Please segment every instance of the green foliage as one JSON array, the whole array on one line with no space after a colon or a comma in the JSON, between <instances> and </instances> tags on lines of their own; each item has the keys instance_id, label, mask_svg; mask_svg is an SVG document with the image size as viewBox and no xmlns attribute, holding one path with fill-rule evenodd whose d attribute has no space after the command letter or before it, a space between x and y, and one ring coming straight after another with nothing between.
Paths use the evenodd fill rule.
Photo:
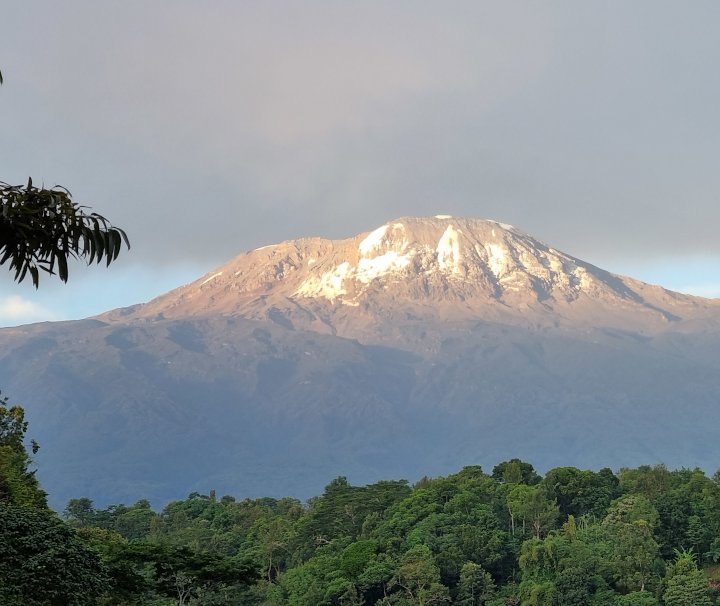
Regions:
<instances>
[{"instance_id":1,"label":"green foliage","mask_svg":"<svg viewBox=\"0 0 720 606\"><path fill-rule=\"evenodd\" d=\"M349 545L343 551L340 560L340 570L346 578L354 581L360 578L360 577L376 559L378 548L377 542L373 540L360 540Z\"/></svg>"},{"instance_id":2,"label":"green foliage","mask_svg":"<svg viewBox=\"0 0 720 606\"><path fill-rule=\"evenodd\" d=\"M384 481L364 487L351 486L343 476L332 481L326 488L322 497L312 500L308 511L298 526L298 540L304 545L326 542L330 537L346 536L355 539L362 534L365 520L373 514L380 514L396 503L409 496L412 492L406 481Z\"/></svg>"},{"instance_id":3,"label":"green foliage","mask_svg":"<svg viewBox=\"0 0 720 606\"><path fill-rule=\"evenodd\" d=\"M472 562L466 562L463 566L461 570L458 586L458 594L455 603L461 606L484 606L495 594L495 585L491 575L479 565Z\"/></svg>"},{"instance_id":4,"label":"green foliage","mask_svg":"<svg viewBox=\"0 0 720 606\"><path fill-rule=\"evenodd\" d=\"M631 593L619 596L615 599L614 606L657 606L658 603L656 598L651 594L647 592L633 592Z\"/></svg>"},{"instance_id":5,"label":"green foliage","mask_svg":"<svg viewBox=\"0 0 720 606\"><path fill-rule=\"evenodd\" d=\"M111 582L114 587L127 590L128 586L122 583L131 580L131 593L135 593L136 598L162 596L178 600L180 604L188 603L192 600L198 601L202 597L205 602L210 595L224 594L238 586L243 587L257 579L257 572L251 564L240 557L224 557L216 554L195 551L187 547L177 547L164 544L155 544L147 542L115 542L104 551L109 573L120 574L120 578L111 578Z\"/></svg>"},{"instance_id":6,"label":"green foliage","mask_svg":"<svg viewBox=\"0 0 720 606\"><path fill-rule=\"evenodd\" d=\"M40 488L33 471L28 470L32 460L24 447L24 440L27 429L27 423L24 418L24 410L18 406L8 406L8 397L0 397L0 503L5 503L35 507L46 507L45 494ZM32 441L33 451L37 451L37 444Z\"/></svg>"},{"instance_id":7,"label":"green foliage","mask_svg":"<svg viewBox=\"0 0 720 606\"><path fill-rule=\"evenodd\" d=\"M391 582L390 587L396 587L400 589L408 604L419 606L429 606L433 604L449 603L450 599L448 589L440 583L440 569L434 562L431 551L424 545L416 545L406 552L402 557L398 568Z\"/></svg>"},{"instance_id":8,"label":"green foliage","mask_svg":"<svg viewBox=\"0 0 720 606\"><path fill-rule=\"evenodd\" d=\"M555 502L547 497L544 487L540 486L531 487L523 485L518 485L507 495L507 507L513 520L513 532L520 523L523 532L531 532L537 540L546 535L548 531L555 527L558 519L558 508Z\"/></svg>"},{"instance_id":9,"label":"green foliage","mask_svg":"<svg viewBox=\"0 0 720 606\"><path fill-rule=\"evenodd\" d=\"M540 583L536 583L529 586L525 592L521 585L521 595L523 598L521 602L521 606L555 606L557 593L555 584L551 581L545 581Z\"/></svg>"},{"instance_id":10,"label":"green foliage","mask_svg":"<svg viewBox=\"0 0 720 606\"><path fill-rule=\"evenodd\" d=\"M511 484L520 484L535 485L541 481L541 477L536 473L532 464L516 458L508 461L501 462L493 468L492 477L496 480Z\"/></svg>"},{"instance_id":11,"label":"green foliage","mask_svg":"<svg viewBox=\"0 0 720 606\"><path fill-rule=\"evenodd\" d=\"M663 601L666 606L711 606L712 602L709 593L709 584L706 576L697 566L694 554L688 551L677 551L676 561L668 566L664 582Z\"/></svg>"},{"instance_id":12,"label":"green foliage","mask_svg":"<svg viewBox=\"0 0 720 606\"><path fill-rule=\"evenodd\" d=\"M644 591L653 579L657 577L659 551L657 543L653 537L651 528L643 519L614 528L612 539L614 550L613 554L617 580L619 585L631 591Z\"/></svg>"},{"instance_id":13,"label":"green foliage","mask_svg":"<svg viewBox=\"0 0 720 606\"><path fill-rule=\"evenodd\" d=\"M671 489L672 483L672 476L666 467L662 465L649 466L645 465L634 469L621 469L619 474L620 488L625 492L630 492L643 495L649 500L653 500L661 494L667 493Z\"/></svg>"},{"instance_id":14,"label":"green foliage","mask_svg":"<svg viewBox=\"0 0 720 606\"><path fill-rule=\"evenodd\" d=\"M0 604L7 606L53 606L58 605L77 606L94 604L97 598L103 593L106 582L105 572L96 553L86 547L72 529L47 510L13 505L2 503L0 508Z\"/></svg>"},{"instance_id":15,"label":"green foliage","mask_svg":"<svg viewBox=\"0 0 720 606\"><path fill-rule=\"evenodd\" d=\"M486 476L479 467L468 467L448 477L426 478L411 488L404 482L380 482L365 487L352 486L342 476L329 484L324 493L304 506L294 499L236 499L195 493L154 513L147 501L98 509L86 498L72 500L64 512L67 520L102 560L107 580L102 606L193 604L198 606L235 603L247 606L408 606L442 604L501 606L648 606L684 604L708 605L708 583L693 552L683 551L683 546L706 550L710 560L720 534L720 484L694 469L670 472L661 467L622 471L623 491L611 471L591 472L559 467L533 486L520 480L522 467L515 464L499 469L496 477ZM676 536L672 558L663 560L659 540L668 541ZM248 576L225 576L224 570L246 571ZM564 516L554 499L563 503Z\"/></svg>"},{"instance_id":16,"label":"green foliage","mask_svg":"<svg viewBox=\"0 0 720 606\"><path fill-rule=\"evenodd\" d=\"M287 557L290 552L290 546L295 537L295 531L292 522L284 517L272 513L268 513L258 519L253 525L249 533L249 537L257 546L255 553L255 559L261 561L267 580L271 582L278 577L282 569L287 566Z\"/></svg>"},{"instance_id":17,"label":"green foliage","mask_svg":"<svg viewBox=\"0 0 720 606\"><path fill-rule=\"evenodd\" d=\"M123 243L129 248L128 237L122 229L112 226L106 218L96 213L86 213L86 208L73 201L70 193L67 189L57 186L50 189L35 187L29 178L26 185L10 185L0 181L0 265L9 262L10 270L15 272L14 279L21 283L29 272L35 288L39 285L39 271L57 275L65 283L68 278L68 260L72 258L83 258L89 263L105 261L108 266L119 256Z\"/></svg>"},{"instance_id":18,"label":"green foliage","mask_svg":"<svg viewBox=\"0 0 720 606\"><path fill-rule=\"evenodd\" d=\"M127 539L139 539L148 535L157 516L155 512L151 510L148 500L140 500L132 507L125 510L115 517L115 530Z\"/></svg>"},{"instance_id":19,"label":"green foliage","mask_svg":"<svg viewBox=\"0 0 720 606\"><path fill-rule=\"evenodd\" d=\"M589 572L578 567L572 567L564 569L558 573L555 579L556 595L557 602L566 606L589 606L591 602L592 582L592 577Z\"/></svg>"},{"instance_id":20,"label":"green foliage","mask_svg":"<svg viewBox=\"0 0 720 606\"><path fill-rule=\"evenodd\" d=\"M615 494L618 484L617 478L608 470L603 470L599 473L587 470L583 471L573 467L563 467L550 470L546 475L543 482L549 499L554 500L557 504L561 515L565 518L570 515L577 517L589 514L599 518L603 516Z\"/></svg>"},{"instance_id":21,"label":"green foliage","mask_svg":"<svg viewBox=\"0 0 720 606\"><path fill-rule=\"evenodd\" d=\"M79 528L90 526L95 521L96 513L93 503L89 498L83 497L84 498L71 499L65 509L63 515L70 525Z\"/></svg>"},{"instance_id":22,"label":"green foliage","mask_svg":"<svg viewBox=\"0 0 720 606\"><path fill-rule=\"evenodd\" d=\"M630 494L622 497L614 501L609 509L607 514L603 521L603 525L611 531L626 524L631 524L635 522L643 522L653 529L657 526L659 517L657 511L647 498L641 494Z\"/></svg>"}]
</instances>

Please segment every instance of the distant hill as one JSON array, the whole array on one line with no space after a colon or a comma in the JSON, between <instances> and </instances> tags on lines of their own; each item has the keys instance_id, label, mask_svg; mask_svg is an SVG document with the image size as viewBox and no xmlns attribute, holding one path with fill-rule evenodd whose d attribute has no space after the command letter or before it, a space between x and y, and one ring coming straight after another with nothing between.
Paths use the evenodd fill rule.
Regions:
<instances>
[{"instance_id":1,"label":"distant hill","mask_svg":"<svg viewBox=\"0 0 720 606\"><path fill-rule=\"evenodd\" d=\"M39 477L58 507L73 496L89 495L100 504L150 497L158 504L193 490L252 496L308 496L319 493L328 479L340 474L359 484L389 477L413 479L424 473L444 474L466 464L490 465L518 455L544 470L562 463L594 468L664 462L672 466L700 466L712 472L720 463L720 301L687 296L610 273L554 249L512 227L497 222L439 216L432 218L402 218L344 241L306 238L246 252L200 279L149 302L82 321L47 323L0 330L0 387L27 409L31 435L40 442Z\"/></svg>"}]
</instances>

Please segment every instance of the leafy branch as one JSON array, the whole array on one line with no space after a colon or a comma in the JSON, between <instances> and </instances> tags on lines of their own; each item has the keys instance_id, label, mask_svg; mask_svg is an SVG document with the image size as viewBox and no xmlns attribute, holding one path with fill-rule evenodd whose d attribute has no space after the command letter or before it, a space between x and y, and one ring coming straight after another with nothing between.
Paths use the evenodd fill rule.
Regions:
<instances>
[{"instance_id":1,"label":"leafy branch","mask_svg":"<svg viewBox=\"0 0 720 606\"><path fill-rule=\"evenodd\" d=\"M26 186L14 186L0 181L0 266L9 261L15 280L21 283L29 272L36 289L39 284L39 272L43 271L52 275L56 274L65 283L68 278L68 258L84 258L89 264L105 260L107 266L119 256L123 243L130 249L129 241L124 230L113 226L105 217L96 213L85 213L85 207L74 202L69 191L59 185L49 189L34 187L30 178Z\"/></svg>"}]
</instances>

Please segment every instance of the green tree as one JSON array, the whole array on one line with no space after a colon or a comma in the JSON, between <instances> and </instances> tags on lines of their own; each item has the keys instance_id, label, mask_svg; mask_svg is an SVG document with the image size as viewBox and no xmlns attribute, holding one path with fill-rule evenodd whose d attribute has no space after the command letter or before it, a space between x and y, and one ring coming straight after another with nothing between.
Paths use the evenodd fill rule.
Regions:
<instances>
[{"instance_id":1,"label":"green tree","mask_svg":"<svg viewBox=\"0 0 720 606\"><path fill-rule=\"evenodd\" d=\"M150 504L147 500L141 499L134 505L126 509L115 518L115 530L128 539L142 539L147 537L150 532L153 521L157 518L157 514L151 509Z\"/></svg>"},{"instance_id":2,"label":"green tree","mask_svg":"<svg viewBox=\"0 0 720 606\"><path fill-rule=\"evenodd\" d=\"M555 584L551 581L546 581L534 584L521 602L522 606L555 606L558 604L556 598L557 592Z\"/></svg>"},{"instance_id":3,"label":"green tree","mask_svg":"<svg viewBox=\"0 0 720 606\"><path fill-rule=\"evenodd\" d=\"M361 576L375 559L378 547L376 541L372 540L360 540L349 545L342 551L340 562L340 568L344 576L349 579L355 581Z\"/></svg>"},{"instance_id":4,"label":"green tree","mask_svg":"<svg viewBox=\"0 0 720 606\"><path fill-rule=\"evenodd\" d=\"M495 585L491 575L479 565L472 562L468 562L463 565L461 571L458 586L458 593L455 603L461 606L484 606L487 602L495 593Z\"/></svg>"},{"instance_id":5,"label":"green tree","mask_svg":"<svg viewBox=\"0 0 720 606\"><path fill-rule=\"evenodd\" d=\"M415 606L426 606L451 602L447 588L440 583L440 571L433 559L432 554L426 545L416 545L404 554L391 584L401 588L408 602Z\"/></svg>"},{"instance_id":6,"label":"green tree","mask_svg":"<svg viewBox=\"0 0 720 606\"><path fill-rule=\"evenodd\" d=\"M672 477L666 466L661 464L650 467L646 465L633 469L629 469L625 468L620 470L619 477L621 490L642 495L651 500L655 499L660 495L670 491L672 484Z\"/></svg>"},{"instance_id":7,"label":"green tree","mask_svg":"<svg viewBox=\"0 0 720 606\"><path fill-rule=\"evenodd\" d=\"M321 552L305 562L296 566L289 570L278 580L287 597L282 605L295 606L324 606L332 602L332 598L338 598L346 593L350 586L346 583L342 583L342 579L336 578L334 574L338 567L338 559L324 547ZM334 595L327 595L331 582L341 580L341 584L334 584L333 590L338 593Z\"/></svg>"},{"instance_id":8,"label":"green tree","mask_svg":"<svg viewBox=\"0 0 720 606\"><path fill-rule=\"evenodd\" d=\"M699 556L701 566L704 561L704 556L710 548L712 538L712 533L709 528L704 519L697 515L691 515L688 519L686 536L687 542Z\"/></svg>"},{"instance_id":9,"label":"green tree","mask_svg":"<svg viewBox=\"0 0 720 606\"><path fill-rule=\"evenodd\" d=\"M602 523L608 529L639 521L644 521L652 530L658 525L658 512L648 499L641 494L629 494L613 501Z\"/></svg>"},{"instance_id":10,"label":"green tree","mask_svg":"<svg viewBox=\"0 0 720 606\"><path fill-rule=\"evenodd\" d=\"M606 603L609 592L608 581L613 579L605 563L605 545L601 543L596 544L585 541L594 537L587 531L571 533L554 531L543 540L531 539L523 542L519 563L522 575L520 591L524 604L541 604L548 603L557 606L593 606Z\"/></svg>"},{"instance_id":11,"label":"green tree","mask_svg":"<svg viewBox=\"0 0 720 606\"><path fill-rule=\"evenodd\" d=\"M550 470L546 475L543 481L549 499L553 499L557 502L560 513L564 518L571 514L577 517L589 514L601 519L605 514L613 498L618 481L608 469L598 473L588 470L582 470L572 467L561 467Z\"/></svg>"},{"instance_id":12,"label":"green tree","mask_svg":"<svg viewBox=\"0 0 720 606\"><path fill-rule=\"evenodd\" d=\"M294 528L291 521L281 516L269 514L258 519L250 531L250 536L257 547L256 553L262 563L267 581L272 582L278 577L289 554L289 546L294 536Z\"/></svg>"},{"instance_id":13,"label":"green tree","mask_svg":"<svg viewBox=\"0 0 720 606\"><path fill-rule=\"evenodd\" d=\"M647 592L631 592L631 593L616 597L615 601L613 606L657 606L658 603L656 598L651 594Z\"/></svg>"},{"instance_id":14,"label":"green tree","mask_svg":"<svg viewBox=\"0 0 720 606\"><path fill-rule=\"evenodd\" d=\"M578 567L570 567L562 570L556 575L555 582L557 603L566 606L589 606L591 603L591 589L592 579L588 572Z\"/></svg>"},{"instance_id":15,"label":"green tree","mask_svg":"<svg viewBox=\"0 0 720 606\"><path fill-rule=\"evenodd\" d=\"M666 606L711 606L712 602L709 595L709 583L703 571L699 570L692 552L684 551L678 552L675 562L668 566L664 583L663 601Z\"/></svg>"},{"instance_id":16,"label":"green tree","mask_svg":"<svg viewBox=\"0 0 720 606\"><path fill-rule=\"evenodd\" d=\"M134 571L136 576L146 577L146 589L150 591L146 596L158 595L174 599L181 605L199 601L202 595L202 600L207 601L209 595L217 595L237 587L242 588L255 581L258 576L255 567L239 556L227 557L218 554L198 552L189 548L135 541L122 544L111 551L115 568L124 571L128 575L128 568Z\"/></svg>"},{"instance_id":17,"label":"green tree","mask_svg":"<svg viewBox=\"0 0 720 606\"><path fill-rule=\"evenodd\" d=\"M143 564L139 565L136 558L127 554L131 551L128 541L117 532L101 528L91 527L85 527L77 530L77 534L83 541L89 547L100 556L107 579L104 588L103 598L100 603L124 606L141 603L146 595L151 591L152 587L150 580L150 569Z\"/></svg>"},{"instance_id":18,"label":"green tree","mask_svg":"<svg viewBox=\"0 0 720 606\"><path fill-rule=\"evenodd\" d=\"M391 557L386 554L378 554L368 562L362 573L358 576L357 583L360 590L369 598L371 603L383 596L387 595L393 580L396 564Z\"/></svg>"},{"instance_id":19,"label":"green tree","mask_svg":"<svg viewBox=\"0 0 720 606\"><path fill-rule=\"evenodd\" d=\"M534 485L540 482L541 478L535 471L533 465L516 458L507 461L501 462L493 468L492 477L498 481L515 484L521 483L529 485Z\"/></svg>"},{"instance_id":20,"label":"green tree","mask_svg":"<svg viewBox=\"0 0 720 606\"><path fill-rule=\"evenodd\" d=\"M9 406L7 397L0 397L0 502L36 507L46 507L46 495L40 488L35 476L35 472L30 470L31 459L25 447L24 442L27 426L24 416L24 410L19 406ZM33 452L37 451L37 445L33 440L32 444Z\"/></svg>"},{"instance_id":21,"label":"green tree","mask_svg":"<svg viewBox=\"0 0 720 606\"><path fill-rule=\"evenodd\" d=\"M531 529L534 537L539 539L546 535L549 530L555 527L558 516L558 508L554 501L547 498L545 491L542 486L532 486L518 485L507 495L507 505L510 513L513 533L520 523L522 530Z\"/></svg>"},{"instance_id":22,"label":"green tree","mask_svg":"<svg viewBox=\"0 0 720 606\"><path fill-rule=\"evenodd\" d=\"M95 525L96 512L92 500L86 497L75 499L71 499L68 503L62 515L70 525L74 527L79 528Z\"/></svg>"},{"instance_id":23,"label":"green tree","mask_svg":"<svg viewBox=\"0 0 720 606\"><path fill-rule=\"evenodd\" d=\"M651 527L642 519L628 524L624 524L615 530L613 537L613 554L617 580L619 585L631 591L645 591L649 582L656 577L656 566L659 556L659 547L653 536Z\"/></svg>"},{"instance_id":24,"label":"green tree","mask_svg":"<svg viewBox=\"0 0 720 606\"><path fill-rule=\"evenodd\" d=\"M94 604L98 597L103 593L106 582L106 575L97 554L86 547L73 530L48 510L1 503L0 508L0 603L6 606L78 606Z\"/></svg>"},{"instance_id":25,"label":"green tree","mask_svg":"<svg viewBox=\"0 0 720 606\"><path fill-rule=\"evenodd\" d=\"M656 581L659 556L659 546L654 537L653 531L658 522L658 512L643 494L629 494L613 501L602 523L602 527L612 547L611 557L618 585L630 592L635 591L645 592L649 581Z\"/></svg>"},{"instance_id":26,"label":"green tree","mask_svg":"<svg viewBox=\"0 0 720 606\"><path fill-rule=\"evenodd\" d=\"M100 562L95 553L86 548L71 528L58 519L47 507L45 495L29 467L31 460L24 443L27 426L22 407L8 405L8 398L0 398L0 604L11 606L78 605L91 603L101 594L105 577ZM38 446L33 442L33 453Z\"/></svg>"}]
</instances>

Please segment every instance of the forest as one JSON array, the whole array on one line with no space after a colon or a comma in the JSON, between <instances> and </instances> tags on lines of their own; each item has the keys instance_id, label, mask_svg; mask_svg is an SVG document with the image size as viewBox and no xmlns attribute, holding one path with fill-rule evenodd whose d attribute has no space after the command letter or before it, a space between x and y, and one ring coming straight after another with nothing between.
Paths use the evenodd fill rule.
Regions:
<instances>
[{"instance_id":1,"label":"forest","mask_svg":"<svg viewBox=\"0 0 720 606\"><path fill-rule=\"evenodd\" d=\"M383 480L367 486L353 486L343 476L331 480L322 494L304 503L290 497L247 499L194 493L155 512L147 500L96 508L88 496L72 499L60 514L51 510L33 472L31 455L38 445L25 442L27 426L22 409L3 400L0 409L0 604L8 606L112 605L383 606L427 606L446 603L468 606L707 606L718 603L720 575L720 472L710 477L700 469L669 470L662 465L595 471L560 466L540 476L530 463L515 459L499 463L489 472L472 465L446 477L425 477L412 484L405 480Z\"/></svg>"}]
</instances>

